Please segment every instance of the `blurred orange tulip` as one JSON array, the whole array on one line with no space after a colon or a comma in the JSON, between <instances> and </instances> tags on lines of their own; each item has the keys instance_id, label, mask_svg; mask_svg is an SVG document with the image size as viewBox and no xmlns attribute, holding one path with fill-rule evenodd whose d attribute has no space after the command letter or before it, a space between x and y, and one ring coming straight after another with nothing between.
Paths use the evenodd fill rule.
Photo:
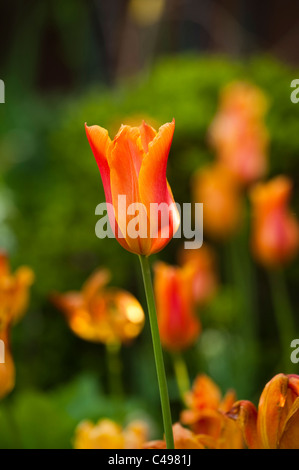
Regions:
<instances>
[{"instance_id":1,"label":"blurred orange tulip","mask_svg":"<svg viewBox=\"0 0 299 470\"><path fill-rule=\"evenodd\" d=\"M108 213L111 227L117 239L122 246L129 251L141 255L148 255L158 252L168 243L179 226L180 220L179 214L174 202L171 190L166 178L167 160L173 136L175 125L173 121L160 127L158 133L150 126L143 121L140 127L122 126L112 142L106 130L96 125L89 127L85 126L88 139L98 165L101 175L105 193L106 201L110 206ZM168 208L172 207L172 210L167 210L167 218L163 217L155 222L151 216L151 204L163 204ZM136 221L136 213L133 215L129 214L128 207L134 208L134 204L138 213L139 234L134 238L128 232L129 221ZM125 196L124 208L120 204L119 196Z\"/></svg>"},{"instance_id":2,"label":"blurred orange tulip","mask_svg":"<svg viewBox=\"0 0 299 470\"><path fill-rule=\"evenodd\" d=\"M180 423L174 423L173 428L174 441L175 449L203 449L207 447L206 439L201 440L201 436L197 436L191 431L183 427L182 427ZM144 444L143 449L166 449L166 444L165 440L158 440L154 441L151 441Z\"/></svg>"},{"instance_id":3,"label":"blurred orange tulip","mask_svg":"<svg viewBox=\"0 0 299 470\"><path fill-rule=\"evenodd\" d=\"M249 184L264 176L267 170L267 158L268 136L263 120L267 107L267 103L266 98L262 91L250 84L245 82L233 82L225 87L221 93L220 104L220 108L210 128L209 134L211 143L217 152L217 157L236 178L242 184Z\"/></svg>"},{"instance_id":4,"label":"blurred orange tulip","mask_svg":"<svg viewBox=\"0 0 299 470\"><path fill-rule=\"evenodd\" d=\"M4 362L0 362L0 399L4 398L7 394L11 392L14 387L15 383L15 368L13 360L10 349L9 338L9 328L7 325L5 328L0 330L0 339L3 343L4 348L3 351L1 349L0 358L1 360L3 355Z\"/></svg>"},{"instance_id":5,"label":"blurred orange tulip","mask_svg":"<svg viewBox=\"0 0 299 470\"><path fill-rule=\"evenodd\" d=\"M86 282L80 292L69 292L65 294L53 294L52 299L53 303L64 312L69 325L72 331L84 340L109 344L122 342L125 343L135 338L141 331L143 327L145 318L143 310L140 304L134 296L126 291L106 286L110 276L108 270L100 269L93 274Z\"/></svg>"},{"instance_id":6,"label":"blurred orange tulip","mask_svg":"<svg viewBox=\"0 0 299 470\"><path fill-rule=\"evenodd\" d=\"M299 246L299 225L297 220L288 208L288 204L290 199L292 186L291 180L284 176L279 176L266 183L259 183L251 190L251 198L253 210L252 249L258 261L268 267L274 267L283 265L293 259L297 254Z\"/></svg>"},{"instance_id":7,"label":"blurred orange tulip","mask_svg":"<svg viewBox=\"0 0 299 470\"><path fill-rule=\"evenodd\" d=\"M194 202L203 203L203 231L213 238L218 239L224 239L233 235L238 229L242 221L242 202L239 187L231 174L224 166L217 163L212 165L201 168L194 174L192 187L193 189L193 196Z\"/></svg>"},{"instance_id":8,"label":"blurred orange tulip","mask_svg":"<svg viewBox=\"0 0 299 470\"><path fill-rule=\"evenodd\" d=\"M0 330L8 324L15 323L20 320L20 319L25 312L28 304L29 296L29 288L32 284L34 279L34 275L32 270L25 266L18 268L14 274L11 272L9 264L8 257L5 253L1 252L0 255Z\"/></svg>"},{"instance_id":9,"label":"blurred orange tulip","mask_svg":"<svg viewBox=\"0 0 299 470\"><path fill-rule=\"evenodd\" d=\"M199 249L184 249L179 252L178 258L180 265L193 271L192 279L194 299L196 303L201 305L210 300L215 293L217 286L216 263L215 258L215 254L211 248L205 244Z\"/></svg>"},{"instance_id":10,"label":"blurred orange tulip","mask_svg":"<svg viewBox=\"0 0 299 470\"><path fill-rule=\"evenodd\" d=\"M101 419L95 424L89 421L82 421L77 427L75 432L74 443L73 445L75 449L141 449L148 437L149 430L148 425L144 421L136 420L131 422L123 429L120 425L109 419Z\"/></svg>"},{"instance_id":11,"label":"blurred orange tulip","mask_svg":"<svg viewBox=\"0 0 299 470\"><path fill-rule=\"evenodd\" d=\"M160 335L162 346L171 351L179 351L189 347L196 341L201 330L201 326L195 312L195 305L192 282L193 276L192 268L187 267L181 268L168 265L159 261L154 267L154 286Z\"/></svg>"},{"instance_id":12,"label":"blurred orange tulip","mask_svg":"<svg viewBox=\"0 0 299 470\"><path fill-rule=\"evenodd\" d=\"M0 340L3 347L4 363L0 362L0 399L7 395L14 388L15 382L15 368L10 346L10 332L11 326L15 324L24 314L28 305L29 295L29 288L33 282L34 275L31 269L25 266L18 268L14 274L10 270L8 256L2 252L0 254Z\"/></svg>"},{"instance_id":13,"label":"blurred orange tulip","mask_svg":"<svg viewBox=\"0 0 299 470\"><path fill-rule=\"evenodd\" d=\"M243 431L245 442L250 449L299 449L299 375L292 375L278 374L267 383L260 397L258 411L250 401L237 401L228 413L229 418L234 419Z\"/></svg>"},{"instance_id":14,"label":"blurred orange tulip","mask_svg":"<svg viewBox=\"0 0 299 470\"><path fill-rule=\"evenodd\" d=\"M231 424L225 414L232 406L235 401L235 391L229 390L223 399L218 386L207 376L202 374L195 379L192 390L186 393L185 401L189 409L183 411L180 419L182 423L191 427L192 431L198 435L208 436L214 444L214 448L243 448L243 439L239 427Z\"/></svg>"}]
</instances>

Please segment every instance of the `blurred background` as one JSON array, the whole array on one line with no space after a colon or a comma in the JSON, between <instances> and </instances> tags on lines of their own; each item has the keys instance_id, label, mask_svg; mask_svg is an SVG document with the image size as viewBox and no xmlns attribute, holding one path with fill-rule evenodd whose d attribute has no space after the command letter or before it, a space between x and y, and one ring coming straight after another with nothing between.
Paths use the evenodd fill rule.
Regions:
<instances>
[{"instance_id":1,"label":"blurred background","mask_svg":"<svg viewBox=\"0 0 299 470\"><path fill-rule=\"evenodd\" d=\"M111 271L111 285L130 291L146 307L137 257L127 252L114 240L95 237L95 207L105 199L99 172L85 135L84 123L102 125L113 138L121 123L139 123L144 118L156 128L175 117L176 127L168 164L168 179L178 203L193 201L192 183L195 172L214 161L215 152L208 139L209 128L218 110L221 90L231 81L246 80L261 90L268 102L265 124L269 136L267 180L282 173L291 178L293 185L291 208L295 217L299 208L299 144L298 121L299 106L290 101L291 81L299 77L298 18L293 1L280 2L195 0L67 0L61 1L13 0L1 4L0 31L0 78L5 82L5 104L0 104L0 249L8 253L13 272L21 265L30 266L35 275L26 316L11 330L11 347L16 369L16 387L0 404L0 447L71 447L75 426L83 419L96 420L104 416L123 422L138 414L152 424L155 438L162 436L158 394L148 322L139 336L129 345L122 345L120 357L125 398L116 401L109 395L105 345L82 340L71 331L64 317L51 301L52 292L78 291L94 270L103 266ZM245 228L221 241L204 232L204 242L212 246L216 256L218 287L212 300L197 310L203 329L195 343L183 352L191 380L203 372L212 377L224 393L229 388L235 389L238 397L256 402L265 383L277 372L298 373L298 364L282 363L283 353L268 273L252 256L249 241L250 225ZM298 257L282 268L295 330L291 339L299 336ZM166 349L165 359L174 419L178 419L181 407L171 356ZM183 240L175 239L159 254L152 257L176 265ZM250 221L250 204L244 195L245 211Z\"/></svg>"}]
</instances>

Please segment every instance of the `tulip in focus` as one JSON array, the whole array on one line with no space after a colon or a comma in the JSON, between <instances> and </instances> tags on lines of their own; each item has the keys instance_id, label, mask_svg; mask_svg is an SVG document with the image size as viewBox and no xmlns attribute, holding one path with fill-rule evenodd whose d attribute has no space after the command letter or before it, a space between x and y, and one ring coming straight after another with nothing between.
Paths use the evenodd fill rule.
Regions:
<instances>
[{"instance_id":1,"label":"tulip in focus","mask_svg":"<svg viewBox=\"0 0 299 470\"><path fill-rule=\"evenodd\" d=\"M63 294L53 294L52 299L54 304L63 311L71 329L76 335L85 340L95 342L99 342L107 344L122 343L127 343L137 337L142 330L144 323L144 313L140 304L134 296L128 292L124 290L106 286L110 277L108 270L100 269L90 276L90 277L83 286L80 292L70 292Z\"/></svg>"},{"instance_id":2,"label":"tulip in focus","mask_svg":"<svg viewBox=\"0 0 299 470\"><path fill-rule=\"evenodd\" d=\"M253 210L252 250L257 260L266 267L279 267L291 261L297 255L299 246L299 225L297 219L288 206L291 195L292 185L291 180L284 176L279 176L266 183L260 183L253 188L251 192L251 199Z\"/></svg>"},{"instance_id":3,"label":"tulip in focus","mask_svg":"<svg viewBox=\"0 0 299 470\"><path fill-rule=\"evenodd\" d=\"M184 424L189 426L196 435L201 435L208 436L213 444L214 448L230 448L234 449L243 448L243 441L242 434L236 423L230 423L225 413L229 411L235 401L235 391L229 390L223 398L219 388L209 377L203 374L198 376L195 380L191 391L187 392L185 399L188 408L182 412L180 421Z\"/></svg>"},{"instance_id":4,"label":"tulip in focus","mask_svg":"<svg viewBox=\"0 0 299 470\"><path fill-rule=\"evenodd\" d=\"M174 120L170 123L164 124L157 132L150 126L143 121L140 127L133 127L123 124L112 142L108 135L108 131L97 125L85 126L88 139L100 171L104 188L110 224L116 238L123 247L133 253L146 256L160 251L168 243L179 226L180 220L179 214L174 202L171 190L166 178L167 161L173 136L175 124ZM153 206L159 206L164 208L162 217L153 217ZM139 228L131 234L130 227Z\"/></svg>"},{"instance_id":5,"label":"tulip in focus","mask_svg":"<svg viewBox=\"0 0 299 470\"><path fill-rule=\"evenodd\" d=\"M74 449L141 449L148 438L148 426L145 422L138 420L130 422L124 429L120 425L109 419L101 419L95 424L89 421L83 421L76 428L74 440Z\"/></svg>"},{"instance_id":6,"label":"tulip in focus","mask_svg":"<svg viewBox=\"0 0 299 470\"><path fill-rule=\"evenodd\" d=\"M231 173L222 165L217 163L212 165L201 168L195 173L192 186L193 190L193 198L195 203L203 203L203 225L205 233L215 239L220 240L225 239L233 235L238 229L242 221L242 202L239 187Z\"/></svg>"},{"instance_id":7,"label":"tulip in focus","mask_svg":"<svg viewBox=\"0 0 299 470\"><path fill-rule=\"evenodd\" d=\"M210 128L209 134L211 143L217 153L218 160L231 172L241 185L251 184L266 174L268 164L267 159L268 135L264 123L264 117L267 107L267 102L263 92L256 87L248 83L242 82L233 82L225 87L221 94L220 103L220 108Z\"/></svg>"},{"instance_id":8,"label":"tulip in focus","mask_svg":"<svg viewBox=\"0 0 299 470\"><path fill-rule=\"evenodd\" d=\"M249 449L299 449L299 375L292 375L278 374L267 383L260 397L258 409L249 401L237 401L227 415L235 420L242 430L246 444Z\"/></svg>"},{"instance_id":9,"label":"tulip in focus","mask_svg":"<svg viewBox=\"0 0 299 470\"><path fill-rule=\"evenodd\" d=\"M197 339L201 329L200 323L196 315L192 280L193 278L193 272L192 267L187 266L182 268L171 266L165 263L159 262L155 264L154 275L154 287L160 336L163 347L174 352L178 352L191 346Z\"/></svg>"}]
</instances>

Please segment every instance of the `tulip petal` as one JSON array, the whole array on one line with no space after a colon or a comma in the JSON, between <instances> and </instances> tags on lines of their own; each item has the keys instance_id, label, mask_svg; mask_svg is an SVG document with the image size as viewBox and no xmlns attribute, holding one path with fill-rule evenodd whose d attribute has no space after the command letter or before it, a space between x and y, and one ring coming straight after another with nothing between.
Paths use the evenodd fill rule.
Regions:
<instances>
[{"instance_id":1,"label":"tulip petal","mask_svg":"<svg viewBox=\"0 0 299 470\"><path fill-rule=\"evenodd\" d=\"M166 178L167 161L172 141L175 125L173 119L172 123L168 123L161 126L158 133L148 146L148 153L146 154L141 166L139 177L139 190L142 202L147 205L151 203L156 203L167 202L168 198L168 190Z\"/></svg>"},{"instance_id":2,"label":"tulip petal","mask_svg":"<svg viewBox=\"0 0 299 470\"><path fill-rule=\"evenodd\" d=\"M297 397L293 404L293 405L286 419L285 427L282 433L282 436L279 443L279 449L299 449L299 397Z\"/></svg>"},{"instance_id":3,"label":"tulip petal","mask_svg":"<svg viewBox=\"0 0 299 470\"><path fill-rule=\"evenodd\" d=\"M106 269L99 269L93 273L87 280L84 284L82 288L82 294L85 301L88 302L92 299L92 297L96 295L99 291L101 289L106 285L107 285L111 278L111 276L110 272Z\"/></svg>"},{"instance_id":4,"label":"tulip petal","mask_svg":"<svg viewBox=\"0 0 299 470\"><path fill-rule=\"evenodd\" d=\"M180 221L180 216L174 203L174 199L169 185L166 178L167 162L175 125L174 120L160 127L159 131L153 140L148 145L148 152L143 159L139 175L139 192L142 203L145 205L149 219L152 242L151 253L155 253L161 250L169 241L178 228ZM161 205L161 209L163 203L167 205L163 210L167 209L166 213L162 211L163 215L156 220L152 217L151 210L151 204Z\"/></svg>"},{"instance_id":5,"label":"tulip petal","mask_svg":"<svg viewBox=\"0 0 299 470\"><path fill-rule=\"evenodd\" d=\"M243 432L243 436L246 444L249 449L259 449L260 447L259 441L257 433L257 411L254 405L249 401L243 400L235 403L231 410L227 414L228 417L235 420Z\"/></svg>"},{"instance_id":6,"label":"tulip petal","mask_svg":"<svg viewBox=\"0 0 299 470\"><path fill-rule=\"evenodd\" d=\"M111 228L118 241L125 249L129 249L120 229L117 225L112 204L112 199L110 179L110 171L108 159L110 153L111 143L107 130L99 126L96 125L88 127L85 123L86 134L100 171L105 194L106 203L108 204L107 210Z\"/></svg>"},{"instance_id":7,"label":"tulip petal","mask_svg":"<svg viewBox=\"0 0 299 470\"><path fill-rule=\"evenodd\" d=\"M111 147L111 152L109 158L111 190L113 204L115 211L115 216L121 231L124 235L130 251L141 254L146 254L150 247L151 242L148 236L134 238L130 237L127 231L128 225L132 217L128 215L128 207L134 208L134 204L141 204L138 185L138 175L142 161L145 154L141 142L140 132L138 128L132 128L128 126L122 126L119 132L115 138ZM143 219L143 212L140 216L140 220ZM125 198L121 203L119 198Z\"/></svg>"},{"instance_id":8,"label":"tulip petal","mask_svg":"<svg viewBox=\"0 0 299 470\"><path fill-rule=\"evenodd\" d=\"M261 395L259 402L258 411L257 428L259 439L264 449L273 449L277 448L278 442L280 437L279 432L281 428L281 421L283 417L283 412L287 397L288 385L288 377L283 374L278 374L271 380L266 385Z\"/></svg>"},{"instance_id":9,"label":"tulip petal","mask_svg":"<svg viewBox=\"0 0 299 470\"><path fill-rule=\"evenodd\" d=\"M142 145L146 154L148 151L148 146L150 142L154 139L157 134L157 132L150 126L149 126L144 120L139 128L141 137L141 139Z\"/></svg>"},{"instance_id":10,"label":"tulip petal","mask_svg":"<svg viewBox=\"0 0 299 470\"><path fill-rule=\"evenodd\" d=\"M109 147L111 143L107 130L97 125L95 125L88 127L85 123L85 126L87 137L98 166L101 176L103 184L106 200L107 203L112 203L111 191L110 184L110 171L108 162L107 157Z\"/></svg>"}]
</instances>

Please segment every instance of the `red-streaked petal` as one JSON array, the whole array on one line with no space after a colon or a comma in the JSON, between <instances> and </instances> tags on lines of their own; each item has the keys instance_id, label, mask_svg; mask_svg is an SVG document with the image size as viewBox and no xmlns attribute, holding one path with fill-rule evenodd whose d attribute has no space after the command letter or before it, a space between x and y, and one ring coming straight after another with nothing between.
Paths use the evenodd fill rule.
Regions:
<instances>
[{"instance_id":1,"label":"red-streaked petal","mask_svg":"<svg viewBox=\"0 0 299 470\"><path fill-rule=\"evenodd\" d=\"M103 184L106 200L106 202L110 203L112 202L110 182L110 171L107 157L109 148L111 141L108 134L107 130L97 125L90 126L90 127L85 124L85 126L87 137L99 168Z\"/></svg>"},{"instance_id":2,"label":"red-streaked petal","mask_svg":"<svg viewBox=\"0 0 299 470\"><path fill-rule=\"evenodd\" d=\"M112 199L110 179L110 171L108 159L109 153L110 153L111 143L107 130L97 125L90 126L90 127L85 124L85 128L88 140L97 163L101 176L105 194L106 202L108 204L107 211L112 231L122 246L126 249L128 249L128 245L123 237L115 219L115 215L112 206Z\"/></svg>"}]
</instances>

